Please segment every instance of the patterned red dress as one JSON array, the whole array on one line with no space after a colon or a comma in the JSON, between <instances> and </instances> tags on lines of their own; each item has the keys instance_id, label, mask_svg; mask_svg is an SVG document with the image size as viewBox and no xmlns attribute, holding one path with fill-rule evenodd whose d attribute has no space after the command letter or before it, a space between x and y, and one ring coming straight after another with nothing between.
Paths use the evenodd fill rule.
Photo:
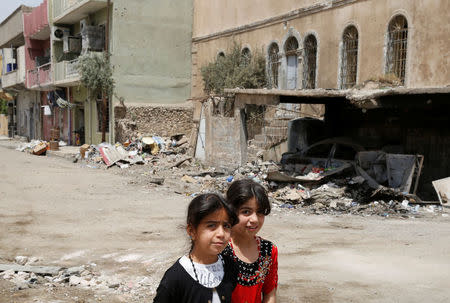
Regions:
<instances>
[{"instance_id":1,"label":"patterned red dress","mask_svg":"<svg viewBox=\"0 0 450 303\"><path fill-rule=\"evenodd\" d=\"M272 243L259 237L255 237L258 244L259 258L252 264L244 262L237 257L233 248L231 241L229 243L222 254L233 258L238 267L238 283L232 294L232 302L239 303L258 303L262 302L262 294L268 294L278 286L278 248Z\"/></svg>"}]
</instances>

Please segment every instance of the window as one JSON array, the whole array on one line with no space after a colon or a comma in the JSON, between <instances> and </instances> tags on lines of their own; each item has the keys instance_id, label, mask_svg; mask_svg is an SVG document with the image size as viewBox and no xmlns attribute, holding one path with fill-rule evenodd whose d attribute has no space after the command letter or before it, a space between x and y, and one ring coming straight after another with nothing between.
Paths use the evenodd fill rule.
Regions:
<instances>
[{"instance_id":1,"label":"window","mask_svg":"<svg viewBox=\"0 0 450 303\"><path fill-rule=\"evenodd\" d=\"M315 80L316 76L316 69L317 47L317 41L314 35L309 35L305 38L304 47L304 53L303 88L306 89L314 89L316 86Z\"/></svg>"},{"instance_id":2,"label":"window","mask_svg":"<svg viewBox=\"0 0 450 303\"><path fill-rule=\"evenodd\" d=\"M242 64L244 65L248 65L250 63L251 57L251 53L249 48L247 47L246 47L242 49L241 56Z\"/></svg>"},{"instance_id":3,"label":"window","mask_svg":"<svg viewBox=\"0 0 450 303\"><path fill-rule=\"evenodd\" d=\"M299 49L298 51L299 45L297 40L295 37L291 37L286 41L285 46L285 48L287 64L287 89L296 89L297 87L297 81L298 60L298 55Z\"/></svg>"},{"instance_id":4,"label":"window","mask_svg":"<svg viewBox=\"0 0 450 303\"><path fill-rule=\"evenodd\" d=\"M342 37L343 41L342 51L341 58L341 88L345 89L353 87L356 83L358 59L358 32L355 26L348 26L345 30Z\"/></svg>"},{"instance_id":5,"label":"window","mask_svg":"<svg viewBox=\"0 0 450 303\"><path fill-rule=\"evenodd\" d=\"M405 78L406 64L407 46L408 26L406 18L402 15L398 15L392 19L389 25L388 32L388 40L386 62L386 74L393 74L398 77L402 84L404 84Z\"/></svg>"},{"instance_id":6,"label":"window","mask_svg":"<svg viewBox=\"0 0 450 303\"><path fill-rule=\"evenodd\" d=\"M271 84L272 88L278 88L278 71L280 62L279 61L279 48L277 44L273 42L269 48L269 83Z\"/></svg>"}]
</instances>

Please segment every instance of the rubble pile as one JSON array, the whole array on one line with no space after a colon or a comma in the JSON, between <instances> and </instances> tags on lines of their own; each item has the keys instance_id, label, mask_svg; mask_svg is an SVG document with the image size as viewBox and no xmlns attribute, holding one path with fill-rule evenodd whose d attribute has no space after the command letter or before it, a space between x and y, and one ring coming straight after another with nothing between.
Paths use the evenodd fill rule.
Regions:
<instances>
[{"instance_id":1,"label":"rubble pile","mask_svg":"<svg viewBox=\"0 0 450 303\"><path fill-rule=\"evenodd\" d=\"M99 293L103 293L124 295L129 298L138 299L148 299L151 294L155 292L158 282L147 276L123 277L117 275L111 276L101 273L96 270L96 264L91 264L68 268L62 268L54 274L50 274L45 271L39 272L39 266L32 266L24 267L26 271L21 271L13 268L0 272L0 279L4 279L13 283L18 291L20 290L45 286L51 290L57 287L77 287L94 290ZM15 265L20 265L17 261L17 256ZM23 259L28 257L19 257Z\"/></svg>"},{"instance_id":2,"label":"rubble pile","mask_svg":"<svg viewBox=\"0 0 450 303\"><path fill-rule=\"evenodd\" d=\"M168 158L169 161L174 158L178 159L180 155L186 154L189 150L188 139L182 134L167 138L163 138L155 136L142 136L138 138L134 138L123 143L117 143L113 145L105 142L98 145L84 145L80 147L80 151L77 160L81 159L86 161L89 167L94 168L100 167L103 163L108 167L116 165L122 168L127 168L134 164L151 164L157 162L162 158Z\"/></svg>"}]
</instances>

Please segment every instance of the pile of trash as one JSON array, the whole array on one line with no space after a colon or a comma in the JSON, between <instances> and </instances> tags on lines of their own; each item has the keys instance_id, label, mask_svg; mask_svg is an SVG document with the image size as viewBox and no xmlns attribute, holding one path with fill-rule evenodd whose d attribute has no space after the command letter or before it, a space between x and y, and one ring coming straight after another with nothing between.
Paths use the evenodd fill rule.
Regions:
<instances>
[{"instance_id":1,"label":"pile of trash","mask_svg":"<svg viewBox=\"0 0 450 303\"><path fill-rule=\"evenodd\" d=\"M164 138L156 136L144 136L113 145L105 142L97 145L91 145L85 144L80 147L80 153L77 159L82 159L89 163L90 167L94 167L103 163L108 167L116 165L123 169L135 164L146 164L151 162L162 156L166 156L176 154L186 154L189 148L188 141L184 134L180 134L169 138Z\"/></svg>"},{"instance_id":2,"label":"pile of trash","mask_svg":"<svg viewBox=\"0 0 450 303\"><path fill-rule=\"evenodd\" d=\"M232 181L244 178L249 178L261 184L268 189L268 194L274 208L296 209L309 214L351 214L367 216L376 215L385 217L394 216L410 216L433 213L438 214L444 210L439 203L426 203L420 200L417 196L383 187L375 190L369 186L367 180L352 170L348 170L330 180L322 182L304 180L295 182L288 180L272 181L279 178L279 165L275 163L258 159L255 163L250 163L237 169L230 174L225 173L214 178L209 175L197 176L189 182L196 182L202 185L202 189L195 194L212 191L225 192Z\"/></svg>"},{"instance_id":3,"label":"pile of trash","mask_svg":"<svg viewBox=\"0 0 450 303\"><path fill-rule=\"evenodd\" d=\"M56 149L61 146L67 146L67 142L61 141L49 142L41 140L33 140L29 142L20 145L15 149L22 152L28 152L34 155L45 155L47 150L51 149L52 147Z\"/></svg>"}]
</instances>

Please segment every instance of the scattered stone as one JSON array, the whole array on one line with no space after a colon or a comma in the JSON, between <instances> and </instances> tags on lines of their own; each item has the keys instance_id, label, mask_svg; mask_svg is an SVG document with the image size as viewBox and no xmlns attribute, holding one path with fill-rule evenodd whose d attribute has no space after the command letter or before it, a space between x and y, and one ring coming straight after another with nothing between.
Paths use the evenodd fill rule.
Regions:
<instances>
[{"instance_id":1,"label":"scattered stone","mask_svg":"<svg viewBox=\"0 0 450 303\"><path fill-rule=\"evenodd\" d=\"M14 262L20 265L25 265L27 263L28 259L28 257L24 256L16 256L14 261L16 261Z\"/></svg>"}]
</instances>

